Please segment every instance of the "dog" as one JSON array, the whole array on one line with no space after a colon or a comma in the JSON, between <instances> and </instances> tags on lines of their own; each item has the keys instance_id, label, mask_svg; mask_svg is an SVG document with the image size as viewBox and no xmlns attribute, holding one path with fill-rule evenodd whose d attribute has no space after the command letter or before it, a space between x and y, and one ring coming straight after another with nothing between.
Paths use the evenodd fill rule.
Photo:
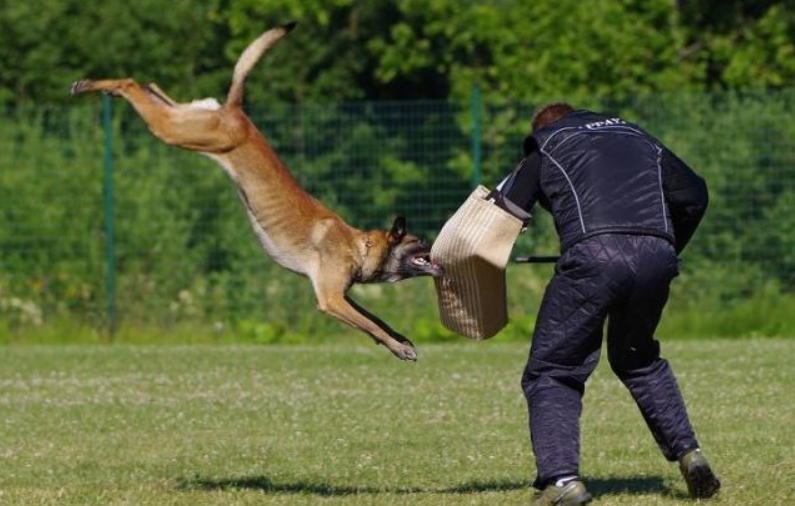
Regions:
<instances>
[{"instance_id":1,"label":"dog","mask_svg":"<svg viewBox=\"0 0 795 506\"><path fill-rule=\"evenodd\" d=\"M268 50L295 27L295 21L267 30L244 50L234 68L232 83L224 105L211 97L182 104L174 101L155 84L140 85L132 79L100 80L80 80L71 85L71 95L99 91L126 99L143 119L152 133L167 144L204 154L218 162L235 184L255 234L266 253L286 269L309 278L314 289L320 311L370 335L376 343L384 345L399 359L416 362L417 353L413 343L358 305L346 294L354 283L394 282L420 276L441 276L441 268L430 261L430 245L407 232L405 218L397 217L390 230L362 231L349 225L303 189L242 109L245 82L250 72Z\"/></svg>"}]
</instances>

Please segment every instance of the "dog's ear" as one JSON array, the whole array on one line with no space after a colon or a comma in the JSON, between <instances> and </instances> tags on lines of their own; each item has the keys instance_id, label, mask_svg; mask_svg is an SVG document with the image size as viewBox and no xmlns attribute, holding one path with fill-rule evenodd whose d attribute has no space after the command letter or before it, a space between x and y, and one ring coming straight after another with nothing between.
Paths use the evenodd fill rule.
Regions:
<instances>
[{"instance_id":1,"label":"dog's ear","mask_svg":"<svg viewBox=\"0 0 795 506\"><path fill-rule=\"evenodd\" d=\"M398 243L406 236L407 232L406 225L406 221L404 217L397 217L394 221L393 225L388 235L388 242L390 245L394 245Z\"/></svg>"}]
</instances>

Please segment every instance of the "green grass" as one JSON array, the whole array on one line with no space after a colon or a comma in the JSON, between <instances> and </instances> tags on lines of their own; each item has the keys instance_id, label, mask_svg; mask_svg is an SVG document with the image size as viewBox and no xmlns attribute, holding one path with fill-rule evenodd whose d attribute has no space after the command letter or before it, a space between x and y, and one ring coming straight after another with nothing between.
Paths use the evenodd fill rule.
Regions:
<instances>
[{"instance_id":1,"label":"green grass","mask_svg":"<svg viewBox=\"0 0 795 506\"><path fill-rule=\"evenodd\" d=\"M528 443L524 400L518 385L527 345L511 343L461 343L421 346L418 364L400 363L376 346L242 346L150 347L92 346L2 347L0 365L0 504L117 505L519 505L528 503L534 467ZM663 345L675 368L702 444L725 486L715 505L795 505L795 367L795 340L681 341ZM589 383L584 410L582 471L589 488L598 494L596 505L689 505L678 470L659 454L628 394L603 363Z\"/></svg>"}]
</instances>

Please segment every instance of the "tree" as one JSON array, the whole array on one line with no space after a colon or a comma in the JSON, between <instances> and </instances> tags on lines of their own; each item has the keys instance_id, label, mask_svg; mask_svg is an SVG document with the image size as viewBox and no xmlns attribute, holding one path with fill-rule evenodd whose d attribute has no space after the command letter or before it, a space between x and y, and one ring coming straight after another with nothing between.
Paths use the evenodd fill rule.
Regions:
<instances>
[{"instance_id":1,"label":"tree","mask_svg":"<svg viewBox=\"0 0 795 506\"><path fill-rule=\"evenodd\" d=\"M154 80L176 96L190 98L215 87L219 80L228 81L230 70L217 46L226 38L226 27L217 21L215 0L198 3L187 0L177 0L166 3L159 0L85 2L77 0L34 0L23 2L0 0L0 103L60 102L67 101L69 84L74 80L86 77L116 77L133 76L143 82Z\"/></svg>"}]
</instances>

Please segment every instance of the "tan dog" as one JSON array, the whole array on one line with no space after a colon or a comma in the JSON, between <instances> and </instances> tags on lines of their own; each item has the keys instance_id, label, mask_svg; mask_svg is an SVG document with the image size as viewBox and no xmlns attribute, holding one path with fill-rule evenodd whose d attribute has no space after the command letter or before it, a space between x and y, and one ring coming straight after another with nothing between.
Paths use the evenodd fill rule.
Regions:
<instances>
[{"instance_id":1,"label":"tan dog","mask_svg":"<svg viewBox=\"0 0 795 506\"><path fill-rule=\"evenodd\" d=\"M362 330L402 360L416 360L416 351L412 343L355 303L346 294L353 283L392 282L416 276L441 274L441 269L431 263L429 246L414 236L407 234L404 218L397 218L391 230L361 231L350 226L337 215L303 190L242 109L244 83L249 73L267 50L295 27L294 22L267 31L246 48L235 66L232 84L225 104L221 105L214 99L197 100L190 103L176 103L154 84L142 86L131 79L107 80L81 80L72 85L71 94L93 91L102 91L126 98L144 120L153 134L167 144L203 153L217 161L235 182L253 228L264 250L281 266L311 279L320 310L355 328Z\"/></svg>"}]
</instances>

